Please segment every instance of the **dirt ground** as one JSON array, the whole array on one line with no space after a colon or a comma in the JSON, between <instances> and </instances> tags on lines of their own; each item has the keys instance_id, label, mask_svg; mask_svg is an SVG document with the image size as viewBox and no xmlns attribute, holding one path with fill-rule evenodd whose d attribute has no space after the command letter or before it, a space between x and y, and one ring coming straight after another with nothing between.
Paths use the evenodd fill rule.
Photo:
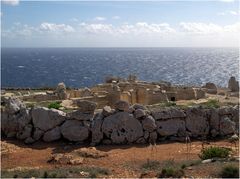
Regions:
<instances>
[{"instance_id":1,"label":"dirt ground","mask_svg":"<svg viewBox=\"0 0 240 179\"><path fill-rule=\"evenodd\" d=\"M140 177L143 172L142 165L148 161L154 160L165 163L170 161L181 164L191 161L199 161L200 159L198 156L202 148L202 142L196 141L191 143L191 149L190 154L187 153L186 144L174 142L170 143L159 143L152 150L150 146L146 145L110 145L108 146L104 145L95 147L97 150L106 152L108 156L101 158L85 158L84 163L79 165L108 168L111 172L111 174L105 177ZM49 169L59 167L59 165L46 162L51 158L52 154L64 153L68 153L76 149L82 148L87 146L68 143L62 141L49 143L40 142L30 145L23 144L23 142L15 140L6 140L2 139L1 144L1 169L11 169L19 167L30 167L45 168ZM217 162L205 164L201 164L201 162L197 165L184 169L186 176L201 177L206 177L215 176L220 170L223 165L228 164L228 162L222 163ZM207 145L216 146L222 146L232 148L234 152L233 155L238 156L237 148L226 140L222 140L220 141L213 141ZM238 162L234 161L233 164L238 166ZM65 165L61 165L63 168Z\"/></svg>"}]
</instances>

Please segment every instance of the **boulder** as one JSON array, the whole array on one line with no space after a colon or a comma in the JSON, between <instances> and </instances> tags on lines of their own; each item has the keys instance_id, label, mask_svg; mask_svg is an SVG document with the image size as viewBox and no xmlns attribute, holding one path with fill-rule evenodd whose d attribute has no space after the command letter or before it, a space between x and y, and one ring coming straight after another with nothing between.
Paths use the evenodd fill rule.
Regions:
<instances>
[{"instance_id":1,"label":"boulder","mask_svg":"<svg viewBox=\"0 0 240 179\"><path fill-rule=\"evenodd\" d=\"M74 110L76 111L73 111L67 114L67 116L71 119L80 120L78 121L83 121L92 120L92 119L94 115L94 113L85 113L78 110Z\"/></svg>"},{"instance_id":2,"label":"boulder","mask_svg":"<svg viewBox=\"0 0 240 179\"><path fill-rule=\"evenodd\" d=\"M218 109L211 109L211 113L209 123L211 129L215 129L216 130L212 132L215 134L216 134L215 132L219 131L220 118L219 114L218 110L219 111Z\"/></svg>"},{"instance_id":3,"label":"boulder","mask_svg":"<svg viewBox=\"0 0 240 179\"><path fill-rule=\"evenodd\" d=\"M61 134L62 134L64 138L68 139L70 141L74 141L79 142L83 141L87 139L89 135L89 130L85 127L81 125L83 124L79 121L75 120L68 120L64 122L64 123L61 127Z\"/></svg>"},{"instance_id":4,"label":"boulder","mask_svg":"<svg viewBox=\"0 0 240 179\"><path fill-rule=\"evenodd\" d=\"M228 82L228 88L233 92L238 92L239 90L239 82L234 78L236 77L230 77L229 81Z\"/></svg>"},{"instance_id":5,"label":"boulder","mask_svg":"<svg viewBox=\"0 0 240 179\"><path fill-rule=\"evenodd\" d=\"M236 129L236 125L235 122L231 121L229 117L222 117L220 120L220 126L219 124L220 134L224 136L225 135L227 135L234 134L236 130L234 129Z\"/></svg>"},{"instance_id":6,"label":"boulder","mask_svg":"<svg viewBox=\"0 0 240 179\"><path fill-rule=\"evenodd\" d=\"M182 131L186 131L185 126L185 121L180 119L168 119L170 120L162 121L158 121L156 122L157 128L157 132L162 136L166 136L177 135L179 131L184 130Z\"/></svg>"},{"instance_id":7,"label":"boulder","mask_svg":"<svg viewBox=\"0 0 240 179\"><path fill-rule=\"evenodd\" d=\"M209 124L206 117L206 114L204 110L205 109L194 107L186 110L187 117L186 118L186 129L191 132L192 136L196 137L199 136L206 136L209 132Z\"/></svg>"},{"instance_id":8,"label":"boulder","mask_svg":"<svg viewBox=\"0 0 240 179\"><path fill-rule=\"evenodd\" d=\"M144 110L140 109L136 109L134 112L134 117L138 119L142 118L146 116L146 112Z\"/></svg>"},{"instance_id":9,"label":"boulder","mask_svg":"<svg viewBox=\"0 0 240 179\"><path fill-rule=\"evenodd\" d=\"M91 129L92 134L92 138L91 140L92 144L90 145L95 145L99 143L100 143L103 138L103 133L101 127L102 127L103 119L104 116L100 113L97 113L94 118L92 122Z\"/></svg>"},{"instance_id":10,"label":"boulder","mask_svg":"<svg viewBox=\"0 0 240 179\"><path fill-rule=\"evenodd\" d=\"M95 108L96 110L97 104L94 102L93 102L86 100L78 100L77 99L76 104L78 107L78 111L80 111L84 113L94 113Z\"/></svg>"},{"instance_id":11,"label":"boulder","mask_svg":"<svg viewBox=\"0 0 240 179\"><path fill-rule=\"evenodd\" d=\"M25 139L24 143L27 144L31 144L35 142L35 140L31 137L29 137Z\"/></svg>"},{"instance_id":12,"label":"boulder","mask_svg":"<svg viewBox=\"0 0 240 179\"><path fill-rule=\"evenodd\" d=\"M140 104L136 104L138 103L135 104L130 107L133 107L134 111L135 110L139 109L146 110L148 109L144 106Z\"/></svg>"},{"instance_id":13,"label":"boulder","mask_svg":"<svg viewBox=\"0 0 240 179\"><path fill-rule=\"evenodd\" d=\"M21 108L22 109L26 109L26 107L18 98L12 97L8 97L10 98L6 98L4 99L5 107L5 111L9 114L14 114L19 112Z\"/></svg>"},{"instance_id":14,"label":"boulder","mask_svg":"<svg viewBox=\"0 0 240 179\"><path fill-rule=\"evenodd\" d=\"M138 144L145 144L146 142L146 140L142 137L141 137L135 142Z\"/></svg>"},{"instance_id":15,"label":"boulder","mask_svg":"<svg viewBox=\"0 0 240 179\"><path fill-rule=\"evenodd\" d=\"M185 118L186 116L186 115L183 110L175 108L157 108L159 109L155 109L151 111L152 115L153 116L155 120L163 120L175 118Z\"/></svg>"},{"instance_id":16,"label":"boulder","mask_svg":"<svg viewBox=\"0 0 240 179\"><path fill-rule=\"evenodd\" d=\"M23 130L17 133L16 137L21 140L23 140L31 136L32 128L33 128L31 124L29 124L25 126Z\"/></svg>"},{"instance_id":17,"label":"boulder","mask_svg":"<svg viewBox=\"0 0 240 179\"><path fill-rule=\"evenodd\" d=\"M35 130L33 134L33 139L37 141L38 140L43 136L44 132L44 131L37 128L35 128Z\"/></svg>"},{"instance_id":18,"label":"boulder","mask_svg":"<svg viewBox=\"0 0 240 179\"><path fill-rule=\"evenodd\" d=\"M115 109L121 111L128 111L130 106L129 107L129 103L127 101L119 100L119 101L115 103Z\"/></svg>"},{"instance_id":19,"label":"boulder","mask_svg":"<svg viewBox=\"0 0 240 179\"><path fill-rule=\"evenodd\" d=\"M61 138L61 134L60 127L55 127L57 128L54 128L46 132L45 133L43 137L43 141L47 142L51 142L57 140Z\"/></svg>"},{"instance_id":20,"label":"boulder","mask_svg":"<svg viewBox=\"0 0 240 179\"><path fill-rule=\"evenodd\" d=\"M142 136L143 136L143 130L141 124L138 120L134 118L132 114L130 114L127 112L119 112L115 114L107 117L104 120L102 126L102 130L105 135L112 140L112 142L117 144L126 142L131 143L135 141Z\"/></svg>"},{"instance_id":21,"label":"boulder","mask_svg":"<svg viewBox=\"0 0 240 179\"><path fill-rule=\"evenodd\" d=\"M152 116L148 116L143 120L142 121L142 125L144 130L150 132L154 131L157 127L156 122L155 124L155 120Z\"/></svg>"},{"instance_id":22,"label":"boulder","mask_svg":"<svg viewBox=\"0 0 240 179\"><path fill-rule=\"evenodd\" d=\"M67 99L66 87L64 83L62 82L58 84L56 89L55 92L57 95L59 99Z\"/></svg>"},{"instance_id":23,"label":"boulder","mask_svg":"<svg viewBox=\"0 0 240 179\"><path fill-rule=\"evenodd\" d=\"M113 112L113 111L110 106L107 106L103 107L102 113L104 117L105 116L106 117L114 113Z\"/></svg>"},{"instance_id":24,"label":"boulder","mask_svg":"<svg viewBox=\"0 0 240 179\"><path fill-rule=\"evenodd\" d=\"M152 144L156 144L157 139L158 135L157 137L157 133L155 130L154 132L150 132L149 137L149 143Z\"/></svg>"},{"instance_id":25,"label":"boulder","mask_svg":"<svg viewBox=\"0 0 240 179\"><path fill-rule=\"evenodd\" d=\"M35 128L38 128L44 131L46 131L52 129L61 124L66 120L66 113L63 113L65 112L54 109L50 109L43 107L37 107L39 108L34 108L32 111L32 117L33 123Z\"/></svg>"}]
</instances>

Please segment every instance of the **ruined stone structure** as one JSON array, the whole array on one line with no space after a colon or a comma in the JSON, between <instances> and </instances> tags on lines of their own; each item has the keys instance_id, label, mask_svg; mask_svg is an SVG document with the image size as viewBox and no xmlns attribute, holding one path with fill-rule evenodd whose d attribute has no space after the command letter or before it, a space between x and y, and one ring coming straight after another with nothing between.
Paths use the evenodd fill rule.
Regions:
<instances>
[{"instance_id":1,"label":"ruined stone structure","mask_svg":"<svg viewBox=\"0 0 240 179\"><path fill-rule=\"evenodd\" d=\"M142 143L148 143L152 141L172 140L177 141L185 141L186 134L194 139L200 138L232 135L239 132L239 110L238 106L232 107L213 108L191 107L185 109L173 108L154 108L150 110L139 104L135 104L130 106L128 102L121 100L114 104L114 108L106 106L100 111L95 113L96 103L79 99L76 103L78 107L75 111L68 113L59 110L42 107L28 108L18 99L9 97L11 98L3 98L1 112L1 131L4 136L9 137L14 137L27 143L32 143L41 140L48 142L55 141L63 138L69 141L76 142L86 142L92 145L103 144L119 144Z\"/></svg>"},{"instance_id":2,"label":"ruined stone structure","mask_svg":"<svg viewBox=\"0 0 240 179\"><path fill-rule=\"evenodd\" d=\"M230 77L229 81L228 82L228 88L233 92L238 92L239 90L239 82L234 78L236 77Z\"/></svg>"},{"instance_id":3,"label":"ruined stone structure","mask_svg":"<svg viewBox=\"0 0 240 179\"><path fill-rule=\"evenodd\" d=\"M73 102L80 99L89 101L96 102L99 109L107 105L113 107L116 101L121 100L127 101L131 104L140 103L138 104L149 105L168 101L185 100L205 98L205 92L200 88L195 88L184 86L173 86L167 82L152 82L138 81L136 76L132 75L129 75L128 79L125 79L117 77L110 77L106 78L106 83L97 85L91 88L75 89L70 90L66 90L64 83L59 83L55 91L51 92L44 93L38 94L21 96L24 101L37 101L58 100L69 99L73 100Z\"/></svg>"}]
</instances>

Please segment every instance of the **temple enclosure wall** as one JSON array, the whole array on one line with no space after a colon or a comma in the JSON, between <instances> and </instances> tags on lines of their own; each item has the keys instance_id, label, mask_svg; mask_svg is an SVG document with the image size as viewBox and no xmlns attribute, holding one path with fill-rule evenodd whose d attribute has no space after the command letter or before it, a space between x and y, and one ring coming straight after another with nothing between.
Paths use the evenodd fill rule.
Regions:
<instances>
[{"instance_id":1,"label":"temple enclosure wall","mask_svg":"<svg viewBox=\"0 0 240 179\"><path fill-rule=\"evenodd\" d=\"M220 136L228 136L239 132L239 106L231 107L212 108L194 107L189 107L185 109L175 108L177 107L155 108L149 109L142 105L136 104L130 106L127 101L120 100L113 105L115 107L104 106L102 110L97 112L95 110L97 106L95 102L84 100L76 100L75 102L78 107L75 111L67 113L59 110L42 107L27 108L20 99L9 97L2 98L1 117L1 131L4 136L9 137L14 137L28 144L41 140L48 142L64 139L74 142L84 142L92 145L105 144L120 144L143 143L149 143L166 140L183 141L188 136L192 139L212 138ZM131 100L136 100L129 98L129 93L120 98ZM144 103L145 99L136 99ZM155 96L158 96L157 91Z\"/></svg>"}]
</instances>

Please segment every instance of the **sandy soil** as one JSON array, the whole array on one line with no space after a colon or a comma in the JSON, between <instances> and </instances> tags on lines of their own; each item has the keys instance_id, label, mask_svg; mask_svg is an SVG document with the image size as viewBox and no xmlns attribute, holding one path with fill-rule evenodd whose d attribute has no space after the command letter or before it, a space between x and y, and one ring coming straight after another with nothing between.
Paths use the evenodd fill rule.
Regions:
<instances>
[{"instance_id":1,"label":"sandy soil","mask_svg":"<svg viewBox=\"0 0 240 179\"><path fill-rule=\"evenodd\" d=\"M199 154L202 148L202 143L198 141L192 142L190 154L187 154L186 145L183 143L158 143L151 153L151 147L144 145L122 145L100 146L96 147L97 150L107 152L108 156L99 159L89 158L85 158L82 165L87 166L103 167L109 169L111 173L110 177L139 177L143 172L141 166L149 160L156 160L162 162L173 161L177 163L183 163L187 161L195 161L199 160L198 154ZM50 143L38 142L32 145L24 145L21 141L13 140L1 140L1 165L2 169L9 169L19 167L28 167L51 168L55 168L60 165L47 162L52 155L52 154L63 153L68 153L76 149L87 146L65 143L63 141ZM222 163L215 162L208 164L201 164L185 169L186 176L205 177L213 176L220 170L223 165ZM234 155L239 156L236 148L226 140L222 140L220 141L210 142L210 145L217 146L231 147L235 150ZM238 165L237 161L234 165ZM206 165L208 169L206 171Z\"/></svg>"}]
</instances>

